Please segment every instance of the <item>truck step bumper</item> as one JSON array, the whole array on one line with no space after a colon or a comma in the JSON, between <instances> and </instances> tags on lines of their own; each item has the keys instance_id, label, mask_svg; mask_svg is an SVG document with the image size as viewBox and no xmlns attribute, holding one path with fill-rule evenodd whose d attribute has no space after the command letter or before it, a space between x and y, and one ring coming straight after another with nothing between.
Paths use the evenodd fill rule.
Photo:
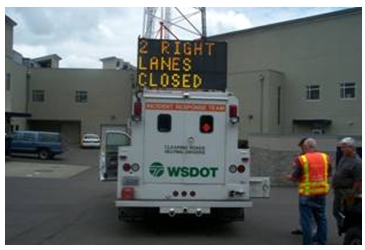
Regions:
<instances>
[{"instance_id":1,"label":"truck step bumper","mask_svg":"<svg viewBox=\"0 0 365 250\"><path fill-rule=\"evenodd\" d=\"M211 209L218 208L245 208L252 207L252 201L149 201L117 200L114 205L119 208L155 208L159 208L160 214L167 214L171 215L180 214L194 214L198 216L205 214L211 214Z\"/></svg>"}]
</instances>

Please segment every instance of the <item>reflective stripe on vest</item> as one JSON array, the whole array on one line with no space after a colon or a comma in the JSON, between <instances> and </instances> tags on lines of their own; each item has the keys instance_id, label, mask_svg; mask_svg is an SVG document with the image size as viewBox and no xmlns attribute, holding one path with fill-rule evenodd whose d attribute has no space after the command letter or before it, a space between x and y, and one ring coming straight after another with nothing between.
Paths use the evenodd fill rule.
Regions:
<instances>
[{"instance_id":1,"label":"reflective stripe on vest","mask_svg":"<svg viewBox=\"0 0 365 250\"><path fill-rule=\"evenodd\" d=\"M316 153L311 153L300 156L299 158L302 168L303 175L299 181L299 194L307 196L318 195L323 195L328 193L330 187L328 181L328 169L329 165L327 155L323 153L319 153L315 152Z\"/></svg>"}]
</instances>

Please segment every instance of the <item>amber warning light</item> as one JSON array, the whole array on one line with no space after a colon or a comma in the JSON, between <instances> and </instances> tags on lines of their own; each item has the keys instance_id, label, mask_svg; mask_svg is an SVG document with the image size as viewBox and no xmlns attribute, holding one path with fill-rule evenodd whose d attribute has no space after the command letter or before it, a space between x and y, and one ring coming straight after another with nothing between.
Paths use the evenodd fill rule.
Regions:
<instances>
[{"instance_id":1,"label":"amber warning light","mask_svg":"<svg viewBox=\"0 0 365 250\"><path fill-rule=\"evenodd\" d=\"M201 89L208 90L220 90L224 91L226 89L227 75L227 42L216 42L205 40L188 41L178 40L165 40L143 39L138 39L137 79L137 84L139 88L160 89L182 89L197 90Z\"/></svg>"}]
</instances>

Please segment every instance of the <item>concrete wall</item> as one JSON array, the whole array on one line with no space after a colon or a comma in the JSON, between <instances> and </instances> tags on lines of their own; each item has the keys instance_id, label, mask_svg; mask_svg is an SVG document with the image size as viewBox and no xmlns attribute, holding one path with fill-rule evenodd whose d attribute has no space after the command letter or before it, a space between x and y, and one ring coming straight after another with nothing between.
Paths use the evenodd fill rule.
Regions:
<instances>
[{"instance_id":1,"label":"concrete wall","mask_svg":"<svg viewBox=\"0 0 365 250\"><path fill-rule=\"evenodd\" d=\"M29 106L32 116L32 120L59 121L81 121L81 133L99 133L100 129L100 124L126 124L131 113L132 83L131 84L133 71L100 70L98 69L43 69L32 69L30 84L29 98L30 98ZM45 90L45 102L32 102L32 90ZM77 103L75 100L75 93L79 90L88 92L88 103Z\"/></svg>"},{"instance_id":2,"label":"concrete wall","mask_svg":"<svg viewBox=\"0 0 365 250\"><path fill-rule=\"evenodd\" d=\"M257 106L248 104L253 99L259 98L258 92L258 86L246 80L244 76L240 80L236 77L244 72L256 71L266 69L282 72L285 77L285 89L283 127L283 133L292 133L292 119L332 119L332 124L326 133L334 135L341 134L361 135L362 65L362 13L360 9L345 12L318 18L311 18L306 21L300 21L292 23L271 26L223 35L214 37L215 40L224 40L228 42L228 86L236 91L234 93L246 92L246 99L242 100L246 113L257 113ZM356 82L356 100L340 100L340 82ZM305 101L306 86L310 84L318 84L321 88L321 99L317 101ZM232 86L239 83L239 89ZM247 132L253 130L248 127ZM256 84L260 83L256 79ZM259 125L256 120L255 125Z\"/></svg>"}]
</instances>

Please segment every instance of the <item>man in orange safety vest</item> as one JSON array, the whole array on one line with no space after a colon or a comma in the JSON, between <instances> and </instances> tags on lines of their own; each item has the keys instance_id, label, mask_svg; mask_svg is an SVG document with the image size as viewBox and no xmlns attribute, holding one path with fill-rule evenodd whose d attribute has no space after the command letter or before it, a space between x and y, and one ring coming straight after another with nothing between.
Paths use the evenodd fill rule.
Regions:
<instances>
[{"instance_id":1,"label":"man in orange safety vest","mask_svg":"<svg viewBox=\"0 0 365 250\"><path fill-rule=\"evenodd\" d=\"M312 224L313 217L317 225L317 231L315 236L318 244L327 244L327 230L326 207L326 196L328 193L330 188L329 181L331 170L330 160L328 155L317 151L316 146L316 141L312 137L305 140L303 145L304 153L297 158L295 163L296 167L293 173L287 177L288 180L297 181L298 183L300 215L300 222L303 232L303 244L313 244Z\"/></svg>"}]
</instances>

